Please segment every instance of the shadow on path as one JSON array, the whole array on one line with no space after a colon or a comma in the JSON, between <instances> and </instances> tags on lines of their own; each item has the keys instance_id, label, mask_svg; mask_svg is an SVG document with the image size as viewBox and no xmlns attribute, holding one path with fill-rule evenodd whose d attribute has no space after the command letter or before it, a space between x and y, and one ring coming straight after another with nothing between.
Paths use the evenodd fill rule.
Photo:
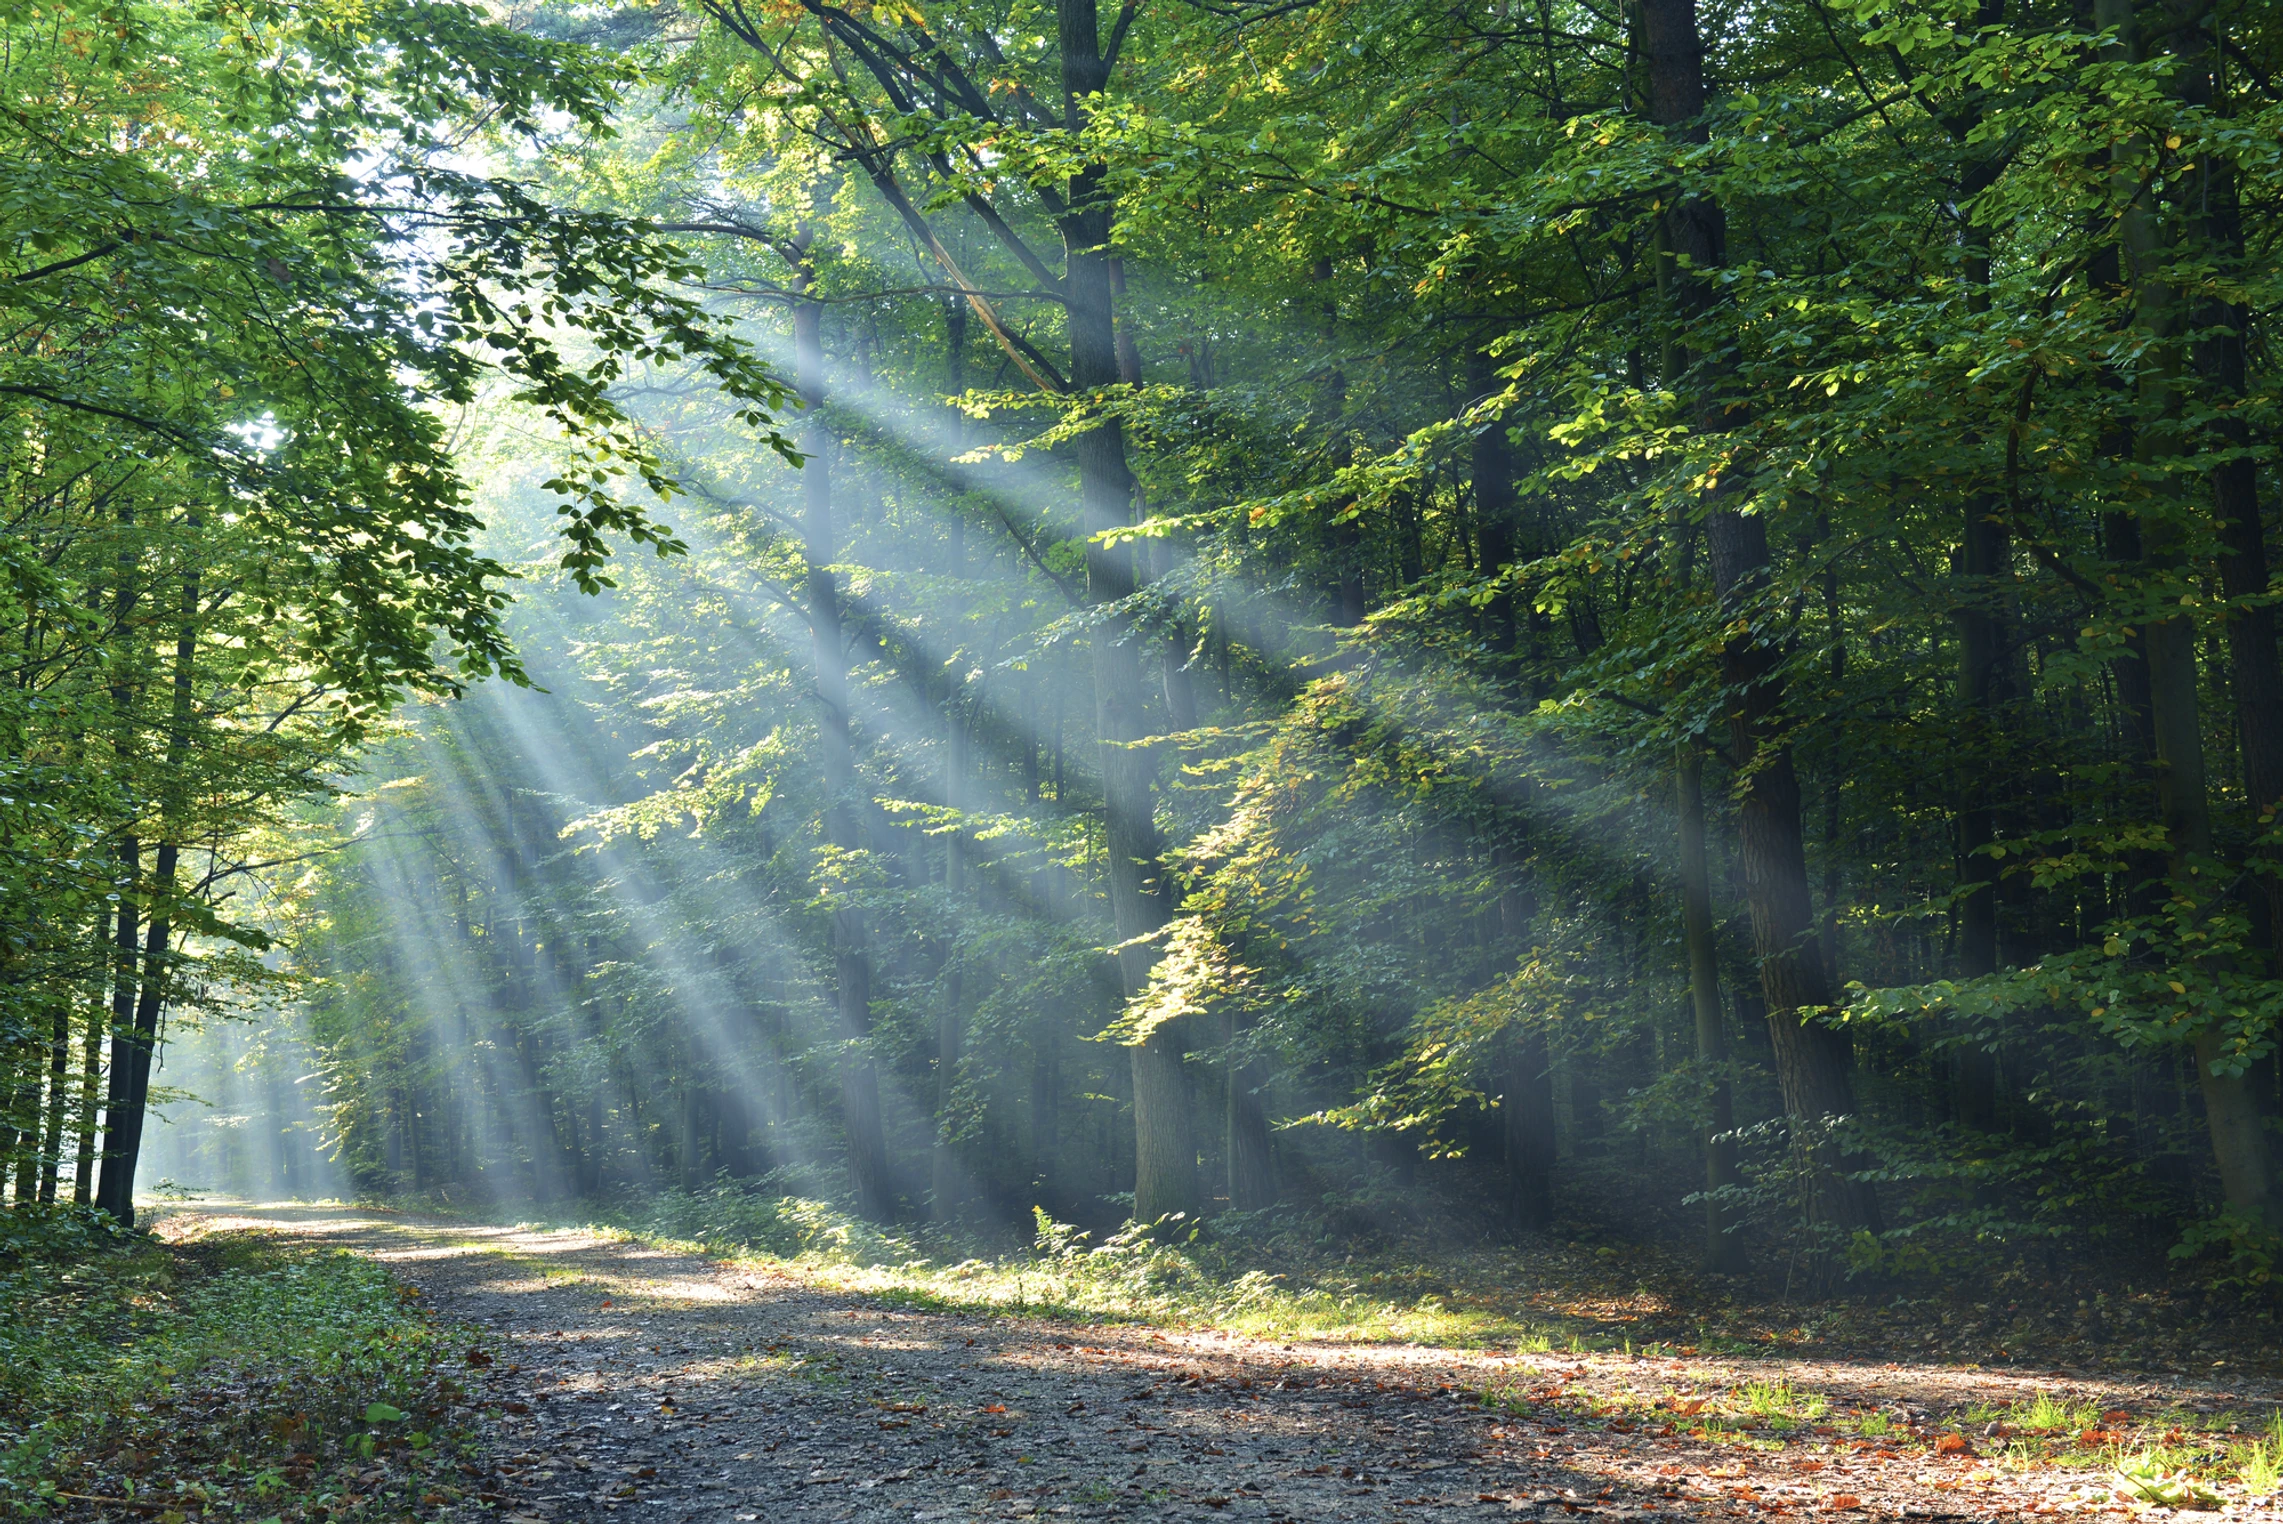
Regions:
<instances>
[{"instance_id":1,"label":"shadow on path","mask_svg":"<svg viewBox=\"0 0 2283 1524\"><path fill-rule=\"evenodd\" d=\"M2100 1472L2005 1465L1975 1453L1976 1433L1943 1451L1944 1418L1977 1402L2001 1407L2053 1382L2018 1375L1894 1365L1545 1355L1296 1343L901 1309L770 1269L685 1256L585 1232L453 1224L349 1207L209 1206L171 1211L161 1232L261 1230L349 1248L379 1260L431 1298L441 1315L487 1330L497 1359L489 1374L495 1470L481 1484L511 1519L689 1524L909 1519L916 1524L1018 1517L1396 1520L1457 1513L1475 1519L1630 1519L1824 1513L1850 1518L1988 1519L2109 1507ZM1755 1381L1797 1411L1883 1414L1886 1426L1775 1419L1762 1433L1695 1433L1703 1397ZM2072 1398L2151 1411L2177 1388L2078 1380Z\"/></svg>"}]
</instances>

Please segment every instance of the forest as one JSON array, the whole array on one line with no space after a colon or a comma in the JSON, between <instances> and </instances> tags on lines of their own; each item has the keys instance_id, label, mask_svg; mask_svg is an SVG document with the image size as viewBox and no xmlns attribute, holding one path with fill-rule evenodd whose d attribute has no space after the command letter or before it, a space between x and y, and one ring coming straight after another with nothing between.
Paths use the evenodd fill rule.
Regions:
<instances>
[{"instance_id":1,"label":"forest","mask_svg":"<svg viewBox=\"0 0 2283 1524\"><path fill-rule=\"evenodd\" d=\"M398 1520L479 1507L546 1452L530 1320L496 1328L467 1256L565 1254L619 1306L624 1242L781 1267L747 1350L823 1339L799 1300L883 1288L980 1323L928 1381L967 1382L984 1335L1054 1361L1134 1360L1029 1315L1579 1362L1449 1367L1419 1397L1631 1436L1629 1361L1811 1345L1886 1364L1876 1396L1795 1365L1698 1372L1686 1444L1918 1445L1930 1463L2113 1468L2092 1506L2234 1506L2283 1484L2283 1422L2216 1388L2166 1407L2098 1370L2275 1371L2283 1092L2282 374L2266 314L2283 303L2283 11L2212 0L0 0L0 1215L0 1296L31 1316L0 1335L0 1514ZM1329 1518L1347 1505L1166 1472L1068 1442L1067 1507ZM1196 1367L1171 1393L1297 1391L1291 1342ZM847 1452L873 1478L952 1411L907 1394ZM2061 1365L2067 1393L1934 1372L1934 1352L1977 1371ZM1015 1387L957 1434L1029 1433ZM1816 1507L1912 1511L1863 1479ZM422 1281L392 1231L462 1267ZM937 1461L885 1476L917 1507Z\"/></svg>"},{"instance_id":2,"label":"forest","mask_svg":"<svg viewBox=\"0 0 2283 1524\"><path fill-rule=\"evenodd\" d=\"M1845 1300L2025 1277L2215 1297L2271 1348L2283 1107L2283 583L2283 372L2265 316L2283 300L2283 12L2241 0L609 0L6 0L0 7L0 414L0 1173L7 1265L127 1230L170 1193L378 1203L480 1219L684 1223L678 1238L893 1242L950 1258L1076 1241L1310 1244L1309 1254L1618 1242L1728 1284Z\"/></svg>"}]
</instances>

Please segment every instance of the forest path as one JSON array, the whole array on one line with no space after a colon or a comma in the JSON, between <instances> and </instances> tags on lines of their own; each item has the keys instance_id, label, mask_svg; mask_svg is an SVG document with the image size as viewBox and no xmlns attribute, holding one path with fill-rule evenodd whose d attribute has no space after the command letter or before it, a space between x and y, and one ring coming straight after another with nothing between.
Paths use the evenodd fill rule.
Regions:
<instances>
[{"instance_id":1,"label":"forest path","mask_svg":"<svg viewBox=\"0 0 2283 1524\"><path fill-rule=\"evenodd\" d=\"M2026 1399L2037 1388L2148 1417L2198 1396L2171 1383L2070 1379L1922 1365L1484 1352L1395 1345L1316 1344L909 1309L758 1267L705 1260L584 1232L442 1223L357 1208L212 1207L170 1212L164 1232L260 1230L349 1248L377 1259L429 1297L441 1315L489 1330L492 1464L480 1497L513 1523L723 1524L906 1519L922 1524L1022 1517L1281 1520L1634 1519L1825 1513L1844 1518L1985 1520L2108 1507L2106 1471L2000 1465L1973 1452L2000 1445L1960 1410ZM1697 1398L1751 1383L1787 1383L1797 1398L1822 1395L1833 1415L1871 1409L1893 1416L1886 1436L1810 1423L1706 1439L1679 1431ZM1488 1387L1531 1401L1530 1418L1468 1400ZM2230 1489L2222 1515L2274 1517Z\"/></svg>"}]
</instances>

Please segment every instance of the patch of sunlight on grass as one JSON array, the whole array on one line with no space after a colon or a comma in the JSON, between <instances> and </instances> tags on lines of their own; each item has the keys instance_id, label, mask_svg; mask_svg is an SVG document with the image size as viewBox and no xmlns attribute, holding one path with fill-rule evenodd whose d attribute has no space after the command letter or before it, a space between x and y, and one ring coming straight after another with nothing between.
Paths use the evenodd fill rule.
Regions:
<instances>
[{"instance_id":1,"label":"patch of sunlight on grass","mask_svg":"<svg viewBox=\"0 0 2283 1524\"><path fill-rule=\"evenodd\" d=\"M813 1199L752 1195L728 1189L672 1194L640 1219L591 1224L596 1234L770 1268L838 1291L875 1296L920 1309L1170 1326L1207 1326L1254 1338L1363 1343L1394 1342L1546 1353L1563 1344L1573 1352L1617 1348L1615 1339L1596 1339L1433 1286L1418 1265L1369 1265L1265 1250L1219 1223L1195 1226L1172 1221L1152 1231L1131 1227L1102 1239L1038 1213L1033 1243L1026 1249L1005 1245L985 1253L936 1230L888 1231Z\"/></svg>"},{"instance_id":2,"label":"patch of sunlight on grass","mask_svg":"<svg viewBox=\"0 0 2283 1524\"><path fill-rule=\"evenodd\" d=\"M2256 1441L2241 1450L2235 1475L2249 1493L2256 1497L2269 1496L2283 1490L2283 1444L2266 1441Z\"/></svg>"},{"instance_id":3,"label":"patch of sunlight on grass","mask_svg":"<svg viewBox=\"0 0 2283 1524\"><path fill-rule=\"evenodd\" d=\"M1399 1342L1466 1347L1549 1347L1552 1341L1543 1329L1491 1311L1454 1309L1432 1294L1409 1302L1334 1286L1291 1286L1282 1276L1251 1269L1223 1281L1175 1245L1113 1241L1099 1248L1049 1257L1010 1255L940 1266L921 1260L867 1266L834 1253L810 1251L793 1256L742 1254L838 1289L878 1296L937 1311L976 1311L1088 1321L1212 1327L1260 1339L1353 1342Z\"/></svg>"},{"instance_id":4,"label":"patch of sunlight on grass","mask_svg":"<svg viewBox=\"0 0 2283 1524\"><path fill-rule=\"evenodd\" d=\"M2098 1428L2101 1409L2097 1403L2085 1402L2073 1403L2040 1389L2027 1403L2017 1403L2005 1418L2023 1429L2041 1431L2077 1432Z\"/></svg>"},{"instance_id":5,"label":"patch of sunlight on grass","mask_svg":"<svg viewBox=\"0 0 2283 1524\"><path fill-rule=\"evenodd\" d=\"M1761 1418L1795 1421L1813 1421L1822 1419L1828 1411L1828 1400L1820 1393L1801 1393L1786 1380L1748 1382L1737 1389L1737 1399L1744 1411Z\"/></svg>"}]
</instances>

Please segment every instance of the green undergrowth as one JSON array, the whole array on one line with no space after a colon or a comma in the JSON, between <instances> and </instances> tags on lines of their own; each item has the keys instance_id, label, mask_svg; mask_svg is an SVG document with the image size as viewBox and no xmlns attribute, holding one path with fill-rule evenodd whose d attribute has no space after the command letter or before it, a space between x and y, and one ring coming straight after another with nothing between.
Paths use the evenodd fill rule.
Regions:
<instances>
[{"instance_id":1,"label":"green undergrowth","mask_svg":"<svg viewBox=\"0 0 2283 1524\"><path fill-rule=\"evenodd\" d=\"M881 1229L820 1200L752 1193L726 1182L709 1190L668 1192L586 1225L721 1257L768 1260L840 1288L936 1309L1176 1326L1209 1326L1254 1337L1546 1350L1619 1347L1556 1315L1537 1315L1504 1304L1500 1257L1489 1251L1444 1250L1431 1255L1349 1253L1313 1214L1290 1210L1220 1216L1196 1225L1176 1220L1099 1237L1038 1212L1033 1241L985 1243L951 1229Z\"/></svg>"},{"instance_id":2,"label":"green undergrowth","mask_svg":"<svg viewBox=\"0 0 2283 1524\"><path fill-rule=\"evenodd\" d=\"M2245 1499L2272 1502L2283 1492L2283 1411L2201 1411L2179 1406L2108 1407L2085 1398L2040 1391L2011 1403L1979 1402L1937 1413L1837 1402L1828 1394L1783 1378L1723 1384L1572 1390L1565 1375L1540 1371L1523 1380L1500 1379L1486 1384L1473 1400L1505 1418L1574 1427L1650 1432L1770 1452L1801 1448L1818 1453L1879 1451L2025 1475L2042 1472L2078 1473L2094 1501L2185 1508L2215 1507L2235 1492Z\"/></svg>"},{"instance_id":3,"label":"green undergrowth","mask_svg":"<svg viewBox=\"0 0 2283 1524\"><path fill-rule=\"evenodd\" d=\"M315 1250L259 1234L223 1233L179 1240L104 1231L87 1218L57 1211L40 1232L18 1228L0 1250L0 1294L9 1312L0 1323L0 1517L117 1513L123 1507L164 1524L190 1519L399 1519L456 1496L444 1477L463 1449L466 1393L449 1369L467 1359L460 1341L372 1262L348 1252Z\"/></svg>"}]
</instances>

